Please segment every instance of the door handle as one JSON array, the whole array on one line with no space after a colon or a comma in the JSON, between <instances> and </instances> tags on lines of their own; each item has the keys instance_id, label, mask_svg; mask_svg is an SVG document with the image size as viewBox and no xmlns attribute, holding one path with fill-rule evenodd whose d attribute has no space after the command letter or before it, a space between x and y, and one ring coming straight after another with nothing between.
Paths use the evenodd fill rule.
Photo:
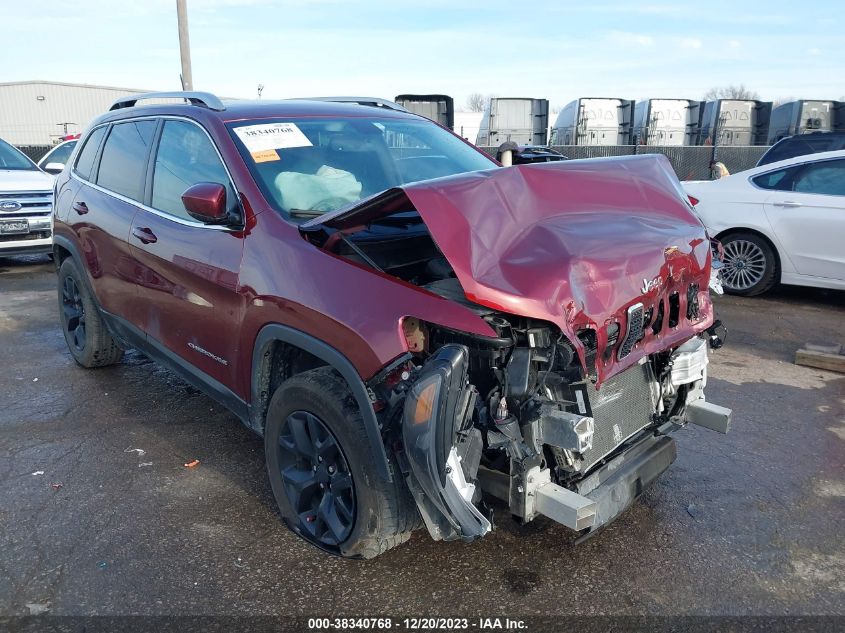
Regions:
<instances>
[{"instance_id":1,"label":"door handle","mask_svg":"<svg viewBox=\"0 0 845 633\"><path fill-rule=\"evenodd\" d=\"M136 227L132 229L132 235L145 244L154 243L157 241L157 238L151 229L144 227Z\"/></svg>"},{"instance_id":2,"label":"door handle","mask_svg":"<svg viewBox=\"0 0 845 633\"><path fill-rule=\"evenodd\" d=\"M87 214L89 210L86 203L81 201L79 202L74 202L72 205L73 210L77 212L80 216L81 215Z\"/></svg>"},{"instance_id":3,"label":"door handle","mask_svg":"<svg viewBox=\"0 0 845 633\"><path fill-rule=\"evenodd\" d=\"M782 201L780 202L774 202L773 204L774 206L792 208L800 207L803 205L799 202L793 201Z\"/></svg>"}]
</instances>

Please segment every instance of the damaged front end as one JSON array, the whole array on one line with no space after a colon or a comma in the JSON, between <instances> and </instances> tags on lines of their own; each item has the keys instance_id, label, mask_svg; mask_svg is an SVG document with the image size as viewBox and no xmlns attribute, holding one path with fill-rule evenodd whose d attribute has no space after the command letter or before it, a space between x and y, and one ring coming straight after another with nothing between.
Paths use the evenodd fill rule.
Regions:
<instances>
[{"instance_id":1,"label":"damaged front end","mask_svg":"<svg viewBox=\"0 0 845 633\"><path fill-rule=\"evenodd\" d=\"M406 392L400 425L400 462L432 538L475 540L491 529L491 518L480 492L502 499L516 519L527 522L542 514L586 536L616 518L675 460L676 448L670 433L692 423L723 433L729 431L730 411L704 400L708 358L706 332L673 349L644 359L632 368L607 380L599 391L584 374L570 345L549 325L528 322L510 326L511 345L490 353L501 338L465 337L464 344L446 343L432 352L420 366L409 360L403 371L408 378L396 385L394 393ZM421 324L428 342L457 338L455 332L442 332L435 324ZM487 396L479 396L476 384L487 390Z\"/></svg>"},{"instance_id":2,"label":"damaged front end","mask_svg":"<svg viewBox=\"0 0 845 633\"><path fill-rule=\"evenodd\" d=\"M731 411L704 400L709 349L722 344L708 289L711 281L711 242L687 204L664 158L643 158L608 161L580 161L467 174L391 190L356 207L304 224L303 236L320 248L413 286L426 295L461 306L479 321L478 333L467 333L431 318L405 317L400 328L408 354L368 383L384 431L432 538L473 540L490 532L492 516L481 493L504 500L514 518L526 522L542 514L586 536L616 518L675 460L676 448L670 433L691 423L726 433Z\"/></svg>"}]
</instances>

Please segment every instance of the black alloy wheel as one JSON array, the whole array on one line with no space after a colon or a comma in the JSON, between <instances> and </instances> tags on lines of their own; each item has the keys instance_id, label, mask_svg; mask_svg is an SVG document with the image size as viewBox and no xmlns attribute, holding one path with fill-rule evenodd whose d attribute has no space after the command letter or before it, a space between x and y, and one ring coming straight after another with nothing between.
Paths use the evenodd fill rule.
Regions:
<instances>
[{"instance_id":1,"label":"black alloy wheel","mask_svg":"<svg viewBox=\"0 0 845 633\"><path fill-rule=\"evenodd\" d=\"M299 517L301 527L316 541L334 549L346 540L353 530L356 514L356 504L355 491L348 463L336 439L327 427L317 416L305 411L299 410L291 412L282 424L278 444L278 461L280 473L290 505Z\"/></svg>"},{"instance_id":2,"label":"black alloy wheel","mask_svg":"<svg viewBox=\"0 0 845 633\"><path fill-rule=\"evenodd\" d=\"M79 288L73 278L69 276L64 279L62 287L62 317L67 340L79 352L83 352L86 344L85 308Z\"/></svg>"}]
</instances>

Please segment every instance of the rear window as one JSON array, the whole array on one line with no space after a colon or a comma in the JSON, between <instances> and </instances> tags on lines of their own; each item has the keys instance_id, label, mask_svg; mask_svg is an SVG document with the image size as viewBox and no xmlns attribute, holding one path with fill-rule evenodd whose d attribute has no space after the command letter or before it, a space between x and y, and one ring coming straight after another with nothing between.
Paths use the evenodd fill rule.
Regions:
<instances>
[{"instance_id":1,"label":"rear window","mask_svg":"<svg viewBox=\"0 0 845 633\"><path fill-rule=\"evenodd\" d=\"M107 128L103 126L92 131L85 142L85 144L80 152L75 166L75 170L79 176L88 180L90 177L97 151Z\"/></svg>"},{"instance_id":2,"label":"rear window","mask_svg":"<svg viewBox=\"0 0 845 633\"><path fill-rule=\"evenodd\" d=\"M113 125L104 145L97 180L97 184L107 189L139 201L142 199L142 189L150 146L155 132L156 122L150 120L121 123Z\"/></svg>"},{"instance_id":3,"label":"rear window","mask_svg":"<svg viewBox=\"0 0 845 633\"><path fill-rule=\"evenodd\" d=\"M834 138L823 136L801 136L791 137L777 144L767 151L758 163L759 166L799 156L832 150L837 148L841 142Z\"/></svg>"}]
</instances>

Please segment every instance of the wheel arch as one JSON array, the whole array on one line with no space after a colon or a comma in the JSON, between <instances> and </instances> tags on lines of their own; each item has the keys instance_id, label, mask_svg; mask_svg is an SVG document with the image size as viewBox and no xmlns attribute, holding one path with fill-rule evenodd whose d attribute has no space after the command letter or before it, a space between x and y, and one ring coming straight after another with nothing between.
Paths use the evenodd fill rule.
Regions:
<instances>
[{"instance_id":1,"label":"wheel arch","mask_svg":"<svg viewBox=\"0 0 845 633\"><path fill-rule=\"evenodd\" d=\"M75 260L83 269L82 271L85 275L87 280L88 271L85 265L85 259L82 257L78 247L72 240L63 235L53 235L53 248L54 260L58 269L66 259L71 258Z\"/></svg>"},{"instance_id":2,"label":"wheel arch","mask_svg":"<svg viewBox=\"0 0 845 633\"><path fill-rule=\"evenodd\" d=\"M263 326L257 336L253 347L249 412L250 424L257 433L263 435L269 402L276 387L286 378L306 369L322 366L331 366L346 383L361 413L367 435L375 456L377 472L386 482L392 479L379 424L372 406L367 388L354 366L339 350L304 332L281 324L272 323ZM287 362L293 354L293 362Z\"/></svg>"},{"instance_id":3,"label":"wheel arch","mask_svg":"<svg viewBox=\"0 0 845 633\"><path fill-rule=\"evenodd\" d=\"M781 256L777 247L773 240L764 233L756 229L745 227L731 227L720 232L715 238L721 242L724 238L730 235L737 234L746 233L754 235L764 240L772 250L775 258L776 281L780 282L782 271L782 267Z\"/></svg>"}]
</instances>

